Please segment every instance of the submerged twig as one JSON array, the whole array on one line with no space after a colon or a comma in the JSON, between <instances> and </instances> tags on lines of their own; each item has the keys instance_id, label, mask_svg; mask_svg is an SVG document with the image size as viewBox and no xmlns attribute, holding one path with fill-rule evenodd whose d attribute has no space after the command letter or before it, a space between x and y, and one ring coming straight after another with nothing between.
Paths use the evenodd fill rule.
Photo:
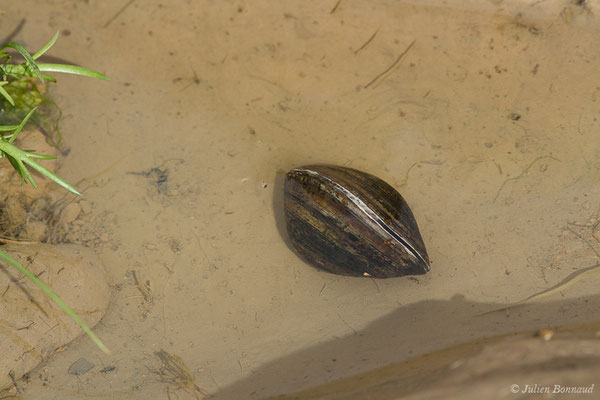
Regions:
<instances>
[{"instance_id":1,"label":"submerged twig","mask_svg":"<svg viewBox=\"0 0 600 400\"><path fill-rule=\"evenodd\" d=\"M38 244L41 242L36 241L24 240L14 239L2 236L0 236L0 243L5 244L29 245L34 244Z\"/></svg>"},{"instance_id":2,"label":"submerged twig","mask_svg":"<svg viewBox=\"0 0 600 400\"><path fill-rule=\"evenodd\" d=\"M330 12L330 14L333 14L338 8L339 7L342 0L338 0L337 2Z\"/></svg>"},{"instance_id":3,"label":"submerged twig","mask_svg":"<svg viewBox=\"0 0 600 400\"><path fill-rule=\"evenodd\" d=\"M561 291L572 285L578 281L595 273L600 272L600 262L594 265L575 272L571 274L561 282L554 286L541 292L535 294L523 300L498 309L496 309L479 314L478 316L489 314L510 309L538 299L552 295Z\"/></svg>"},{"instance_id":4,"label":"submerged twig","mask_svg":"<svg viewBox=\"0 0 600 400\"><path fill-rule=\"evenodd\" d=\"M379 74L374 78L367 84L366 84L364 88L367 88L373 84L381 78L383 78L394 68L399 64L403 57L410 49L414 44L417 40L413 40L408 46L397 58L392 65L391 65L385 70Z\"/></svg>"},{"instance_id":5,"label":"submerged twig","mask_svg":"<svg viewBox=\"0 0 600 400\"><path fill-rule=\"evenodd\" d=\"M376 36L380 28L377 28L377 29L372 35L361 47L354 51L355 54L357 54L366 48L373 40Z\"/></svg>"},{"instance_id":6,"label":"submerged twig","mask_svg":"<svg viewBox=\"0 0 600 400\"><path fill-rule=\"evenodd\" d=\"M106 28L120 15L136 0L130 0L115 14L105 23L104 28Z\"/></svg>"},{"instance_id":7,"label":"submerged twig","mask_svg":"<svg viewBox=\"0 0 600 400\"><path fill-rule=\"evenodd\" d=\"M401 187L407 184L409 178L409 174L412 169L420 163L419 161L416 161L408 168L406 172L406 176L403 183L399 184L400 188Z\"/></svg>"},{"instance_id":8,"label":"submerged twig","mask_svg":"<svg viewBox=\"0 0 600 400\"><path fill-rule=\"evenodd\" d=\"M559 159L550 155L546 155L544 156L540 156L534 159L518 176L510 178L504 181L498 190L497 193L492 202L492 205L497 200L502 190L507 183L511 181L519 179L528 172L531 167L538 161L545 158L549 158L554 160L556 161L560 161Z\"/></svg>"}]
</instances>

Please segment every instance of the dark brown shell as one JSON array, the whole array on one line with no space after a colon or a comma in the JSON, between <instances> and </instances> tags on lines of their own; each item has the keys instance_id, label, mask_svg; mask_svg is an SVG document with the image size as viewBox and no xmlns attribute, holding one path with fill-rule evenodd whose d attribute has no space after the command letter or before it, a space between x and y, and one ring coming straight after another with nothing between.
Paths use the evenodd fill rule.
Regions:
<instances>
[{"instance_id":1,"label":"dark brown shell","mask_svg":"<svg viewBox=\"0 0 600 400\"><path fill-rule=\"evenodd\" d=\"M336 274L385 278L426 273L429 269L429 259L415 219L407 203L393 187L373 175L350 168L328 165L312 165L291 170L286 177L284 189L284 208L289 236L295 248L305 260L319 268Z\"/></svg>"}]
</instances>

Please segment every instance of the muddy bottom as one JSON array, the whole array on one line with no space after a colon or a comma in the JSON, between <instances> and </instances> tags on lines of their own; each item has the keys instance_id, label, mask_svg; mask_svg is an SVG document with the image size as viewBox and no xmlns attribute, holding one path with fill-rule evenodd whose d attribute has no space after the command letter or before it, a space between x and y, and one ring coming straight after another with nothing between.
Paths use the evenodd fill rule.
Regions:
<instances>
[{"instance_id":1,"label":"muddy bottom","mask_svg":"<svg viewBox=\"0 0 600 400\"><path fill-rule=\"evenodd\" d=\"M21 384L24 399L167 398L255 399L296 392L467 342L504 334L600 320L597 274L592 273L550 294L511 310L479 315L540 293L597 264L600 250L600 153L598 109L600 98L598 7L592 2L415 2L405 1L257 2L121 1L87 2L65 0L43 3L27 0L4 5L3 28L8 33L24 22L15 39L35 51L57 31L62 32L50 55L101 71L111 78L107 82L61 76L52 94L63 111L62 132L69 151L57 173L82 191L78 217L64 227L68 240L90 247L105 265L112 288L109 309L95 331L113 352L105 356L87 339L78 340L52 358ZM412 207L432 264L427 275L382 280L342 277L319 271L301 261L282 240L276 215L281 198L277 175L297 166L320 162L347 166L374 174L397 188ZM79 376L68 371L82 357L95 366Z\"/></svg>"}]
</instances>

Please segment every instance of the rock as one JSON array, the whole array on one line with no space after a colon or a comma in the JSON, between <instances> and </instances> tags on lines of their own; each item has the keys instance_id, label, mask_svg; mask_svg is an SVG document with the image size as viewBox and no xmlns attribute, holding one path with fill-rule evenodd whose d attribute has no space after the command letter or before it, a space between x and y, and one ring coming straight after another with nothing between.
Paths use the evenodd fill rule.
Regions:
<instances>
[{"instance_id":1,"label":"rock","mask_svg":"<svg viewBox=\"0 0 600 400\"><path fill-rule=\"evenodd\" d=\"M81 208L80 208L79 204L73 202L73 203L68 204L62 211L61 216L61 221L64 223L68 224L76 220L81 212Z\"/></svg>"},{"instance_id":2,"label":"rock","mask_svg":"<svg viewBox=\"0 0 600 400\"><path fill-rule=\"evenodd\" d=\"M79 203L81 210L84 214L88 214L91 212L92 206L90 202L85 200L80 200Z\"/></svg>"},{"instance_id":3,"label":"rock","mask_svg":"<svg viewBox=\"0 0 600 400\"><path fill-rule=\"evenodd\" d=\"M88 372L96 366L85 358L80 358L80 359L73 363L70 368L69 367L68 373L74 375L82 375Z\"/></svg>"},{"instance_id":4,"label":"rock","mask_svg":"<svg viewBox=\"0 0 600 400\"><path fill-rule=\"evenodd\" d=\"M39 220L44 220L48 218L50 213L51 206L48 201L47 197L39 197L32 202L29 209L29 213Z\"/></svg>"},{"instance_id":5,"label":"rock","mask_svg":"<svg viewBox=\"0 0 600 400\"><path fill-rule=\"evenodd\" d=\"M40 242L45 239L48 227L46 223L41 221L30 221L25 227L23 237L30 241Z\"/></svg>"},{"instance_id":6,"label":"rock","mask_svg":"<svg viewBox=\"0 0 600 400\"><path fill-rule=\"evenodd\" d=\"M26 221L27 217L27 213L18 197L10 197L7 201L5 207L5 211L8 215L12 226L19 226L23 225Z\"/></svg>"},{"instance_id":7,"label":"rock","mask_svg":"<svg viewBox=\"0 0 600 400\"><path fill-rule=\"evenodd\" d=\"M0 263L0 308L0 348L2 352L0 359L0 389L11 386L10 370L14 372L14 376L18 379L50 356L60 347L69 343L83 333L80 327L51 299L36 286L18 272L14 267ZM97 324L108 307L110 292L104 268L92 251L79 245L67 244L53 245L38 244L30 246L22 245L3 245L0 249L14 258L45 282L53 290L91 327ZM48 324L52 324L52 329L48 329Z\"/></svg>"}]
</instances>

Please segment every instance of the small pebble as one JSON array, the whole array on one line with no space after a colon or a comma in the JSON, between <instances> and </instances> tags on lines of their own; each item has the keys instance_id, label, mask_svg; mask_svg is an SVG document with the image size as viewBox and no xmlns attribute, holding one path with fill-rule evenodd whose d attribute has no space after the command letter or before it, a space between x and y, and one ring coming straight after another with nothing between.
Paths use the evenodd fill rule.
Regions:
<instances>
[{"instance_id":1,"label":"small pebble","mask_svg":"<svg viewBox=\"0 0 600 400\"><path fill-rule=\"evenodd\" d=\"M45 222L39 221L31 221L25 225L25 237L31 241L40 242L44 240L46 236L47 230L47 226Z\"/></svg>"},{"instance_id":2,"label":"small pebble","mask_svg":"<svg viewBox=\"0 0 600 400\"><path fill-rule=\"evenodd\" d=\"M553 331L549 329L541 329L536 332L535 336L538 337L542 338L545 341L549 341L554 335L554 331Z\"/></svg>"},{"instance_id":3,"label":"small pebble","mask_svg":"<svg viewBox=\"0 0 600 400\"><path fill-rule=\"evenodd\" d=\"M10 223L15 226L17 226L25 224L27 217L27 213L24 208L20 201L16 197L12 197L8 199L5 205L5 209L10 219Z\"/></svg>"},{"instance_id":4,"label":"small pebble","mask_svg":"<svg viewBox=\"0 0 600 400\"><path fill-rule=\"evenodd\" d=\"M96 366L85 358L80 358L80 359L73 363L70 368L69 367L68 373L74 375L82 375L88 372L93 368Z\"/></svg>"},{"instance_id":5,"label":"small pebble","mask_svg":"<svg viewBox=\"0 0 600 400\"><path fill-rule=\"evenodd\" d=\"M90 213L92 207L90 202L85 200L81 200L79 203L80 208L83 213L86 214Z\"/></svg>"},{"instance_id":6,"label":"small pebble","mask_svg":"<svg viewBox=\"0 0 600 400\"><path fill-rule=\"evenodd\" d=\"M68 224L76 220L81 212L81 209L78 203L71 203L70 204L66 206L63 210L61 214L61 221Z\"/></svg>"}]
</instances>

